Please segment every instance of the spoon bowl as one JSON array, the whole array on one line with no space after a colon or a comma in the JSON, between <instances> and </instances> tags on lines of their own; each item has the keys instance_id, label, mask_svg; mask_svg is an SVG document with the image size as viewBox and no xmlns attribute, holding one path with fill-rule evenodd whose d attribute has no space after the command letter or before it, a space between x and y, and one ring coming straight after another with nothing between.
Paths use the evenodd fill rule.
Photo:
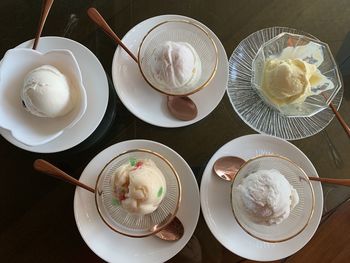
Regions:
<instances>
[{"instance_id":1,"label":"spoon bowl","mask_svg":"<svg viewBox=\"0 0 350 263\"><path fill-rule=\"evenodd\" d=\"M214 173L220 178L226 181L233 181L234 178L236 174L239 169L245 162L244 160L236 156L224 156L215 161L213 168Z\"/></svg>"},{"instance_id":2,"label":"spoon bowl","mask_svg":"<svg viewBox=\"0 0 350 263\"><path fill-rule=\"evenodd\" d=\"M176 116L177 119L185 121L189 121L193 119L197 116L198 112L196 105L193 102L189 97L175 96L167 96L167 106L170 113L174 116Z\"/></svg>"}]
</instances>

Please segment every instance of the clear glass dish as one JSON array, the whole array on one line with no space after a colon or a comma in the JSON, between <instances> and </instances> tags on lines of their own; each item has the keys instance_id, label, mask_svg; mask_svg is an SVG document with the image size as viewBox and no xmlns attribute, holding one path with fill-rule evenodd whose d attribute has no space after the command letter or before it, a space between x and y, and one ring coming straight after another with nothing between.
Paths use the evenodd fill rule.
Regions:
<instances>
[{"instance_id":1,"label":"clear glass dish","mask_svg":"<svg viewBox=\"0 0 350 263\"><path fill-rule=\"evenodd\" d=\"M327 108L341 87L341 79L339 74L337 65L330 50L329 46L325 43L304 35L283 32L274 37L261 45L252 63L252 86L263 100L271 107L278 111L283 115L289 117L310 117ZM325 77L322 82L311 84L310 95L303 102L293 102L281 105L275 103L262 87L264 79L264 70L266 62L272 59L299 59L305 62L316 66L319 73Z\"/></svg>"},{"instance_id":2,"label":"clear glass dish","mask_svg":"<svg viewBox=\"0 0 350 263\"><path fill-rule=\"evenodd\" d=\"M179 177L174 167L168 160L158 153L144 149L134 149L122 153L114 158L107 164L99 175L96 183L95 194L95 199L98 212L104 222L108 226L113 230L121 234L131 237L143 237L155 234L161 230L172 221L175 217L181 201L181 185ZM149 214L141 215L130 213L121 206L120 202L116 201L112 188L111 179L116 169L122 165L131 162L136 162L142 159L151 159L164 175L166 186L166 192L161 202L156 210Z\"/></svg>"},{"instance_id":3,"label":"clear glass dish","mask_svg":"<svg viewBox=\"0 0 350 263\"><path fill-rule=\"evenodd\" d=\"M138 52L138 63L142 76L151 87L158 91L167 95L176 96L186 96L196 92L207 86L214 76L216 72L218 63L218 51L215 42L201 26L192 22L184 20L174 20L163 22L155 26L146 34L141 42ZM190 81L182 87L177 89L171 88L165 85L160 85L154 77L150 66L154 59L154 52L158 46L167 42L167 41L187 43L191 45L199 57L200 63L200 73L195 82Z\"/></svg>"},{"instance_id":4,"label":"clear glass dish","mask_svg":"<svg viewBox=\"0 0 350 263\"><path fill-rule=\"evenodd\" d=\"M255 32L243 39L233 52L229 60L229 79L227 92L231 103L234 109L243 121L253 129L260 133L274 136L288 140L293 140L302 139L316 134L325 128L331 121L335 115L329 107L310 117L295 117L291 118L283 115L263 101L256 91L252 86L252 63L260 47L267 41L283 32L287 32L295 34L305 35L315 39L313 36L302 31L285 27L270 27ZM331 102L337 110L340 106L343 96L344 87L343 84Z\"/></svg>"},{"instance_id":5,"label":"clear glass dish","mask_svg":"<svg viewBox=\"0 0 350 263\"><path fill-rule=\"evenodd\" d=\"M264 155L251 159L244 164L237 173L232 184L231 193L231 204L234 215L239 225L250 235L260 240L268 242L282 242L292 238L301 233L308 224L314 211L315 201L314 191L312 185L305 172L296 164L285 157L273 155ZM297 192L299 197L299 202L290 212L289 216L279 223L268 225L257 222L249 216L246 208L245 208L239 195L239 191L236 191L238 185L242 184L242 180L250 174L259 170L270 170L273 169L278 170L294 188Z\"/></svg>"}]
</instances>

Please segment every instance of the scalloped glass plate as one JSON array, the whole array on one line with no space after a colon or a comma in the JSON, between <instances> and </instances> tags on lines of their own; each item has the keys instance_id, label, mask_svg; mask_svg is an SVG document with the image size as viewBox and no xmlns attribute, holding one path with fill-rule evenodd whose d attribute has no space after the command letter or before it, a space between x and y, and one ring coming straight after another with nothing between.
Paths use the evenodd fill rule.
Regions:
<instances>
[{"instance_id":1,"label":"scalloped glass plate","mask_svg":"<svg viewBox=\"0 0 350 263\"><path fill-rule=\"evenodd\" d=\"M258 50L262 44L281 33L285 32L305 35L317 39L313 36L309 34L299 30L283 27L270 27L253 33L240 42L232 54L229 61L229 80L227 92L232 105L235 111L246 124L259 133L271 135L288 140L293 140L305 138L316 134L325 128L334 117L332 110L328 108L311 117L284 117L275 110L271 108L263 101L252 87L251 83L252 73L252 62ZM342 100L344 88L343 85L331 103L338 109Z\"/></svg>"}]
</instances>

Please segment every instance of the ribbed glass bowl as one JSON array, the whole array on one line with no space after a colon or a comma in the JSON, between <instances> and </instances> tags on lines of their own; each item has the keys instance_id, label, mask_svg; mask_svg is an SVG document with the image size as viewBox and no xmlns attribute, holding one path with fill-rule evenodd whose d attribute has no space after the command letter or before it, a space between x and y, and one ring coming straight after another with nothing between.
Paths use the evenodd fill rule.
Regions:
<instances>
[{"instance_id":1,"label":"ribbed glass bowl","mask_svg":"<svg viewBox=\"0 0 350 263\"><path fill-rule=\"evenodd\" d=\"M334 117L334 113L329 107L310 117L288 117L283 115L263 101L256 91L252 86L252 63L260 47L267 41L284 32L296 34L305 35L317 40L316 38L309 34L300 30L284 27L272 27L262 29L253 33L242 40L233 52L229 60L229 79L227 92L231 103L235 111L246 124L259 133L266 134L289 140L293 140L302 139L316 134L324 129L331 121ZM343 84L332 101L332 103L337 110L340 106L343 96L344 89Z\"/></svg>"},{"instance_id":2,"label":"ribbed glass bowl","mask_svg":"<svg viewBox=\"0 0 350 263\"><path fill-rule=\"evenodd\" d=\"M155 152L145 149L133 149L118 155L107 164L99 175L96 184L95 199L98 212L104 222L113 230L124 235L131 237L143 237L155 234L161 230L173 220L179 207L181 199L181 186L179 177L173 165L163 156ZM164 175L166 186L166 191L163 199L156 210L150 214L140 215L130 213L121 206L120 203L115 201L111 179L117 168L124 164L142 159L151 159Z\"/></svg>"},{"instance_id":3,"label":"ribbed glass bowl","mask_svg":"<svg viewBox=\"0 0 350 263\"><path fill-rule=\"evenodd\" d=\"M327 108L341 87L341 79L338 70L338 68L328 44L304 35L283 32L262 44L252 62L252 86L256 91L264 102L284 116L291 117L310 117ZM262 88L262 84L264 77L264 67L267 61L271 59L278 58L283 53L283 59L300 59L310 64L314 64L323 76L327 77L327 82L315 84L316 85L311 87L312 95L307 97L305 101L296 103L290 103L283 105L277 105L271 101ZM292 52L282 53L287 48Z\"/></svg>"},{"instance_id":4,"label":"ribbed glass bowl","mask_svg":"<svg viewBox=\"0 0 350 263\"><path fill-rule=\"evenodd\" d=\"M304 171L297 165L288 159L284 157L272 155L262 155L247 161L239 170L232 184L231 193L231 202L233 213L238 223L242 228L246 232L253 237L266 242L282 242L292 238L301 233L309 223L313 213L315 205L315 198L313 188L310 181ZM294 188L297 192L299 197L299 203L290 212L289 216L280 223L270 225L259 223L253 219L242 202L241 197L237 188L242 182L242 180L250 174L259 170L270 170L272 169L278 170Z\"/></svg>"},{"instance_id":5,"label":"ribbed glass bowl","mask_svg":"<svg viewBox=\"0 0 350 263\"><path fill-rule=\"evenodd\" d=\"M195 93L208 85L216 73L218 61L218 53L216 45L214 41L204 29L199 25L189 21L183 20L174 20L160 23L151 29L144 37L140 45L138 53L138 64L142 75L149 85L156 90L167 95L178 96L186 96ZM201 67L201 73L198 79L195 83L190 83L178 89L170 88L168 86L160 85L152 74L150 66L154 59L153 55L156 48L167 41L178 42L184 42L191 45L198 55Z\"/></svg>"}]
</instances>

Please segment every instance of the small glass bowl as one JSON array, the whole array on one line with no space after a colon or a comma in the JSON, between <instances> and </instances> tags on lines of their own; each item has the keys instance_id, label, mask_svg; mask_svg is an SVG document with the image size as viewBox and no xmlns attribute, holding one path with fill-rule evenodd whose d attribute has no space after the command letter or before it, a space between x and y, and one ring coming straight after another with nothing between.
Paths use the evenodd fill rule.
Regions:
<instances>
[{"instance_id":1,"label":"small glass bowl","mask_svg":"<svg viewBox=\"0 0 350 263\"><path fill-rule=\"evenodd\" d=\"M337 65L334 59L328 44L307 36L285 32L276 36L263 44L259 49L252 63L252 78L251 82L253 87L264 102L272 108L276 110L281 114L287 117L310 117L327 108L341 87L342 83L339 73ZM262 84L264 76L264 67L266 62L273 58L279 58L282 54L284 59L300 59L311 64L316 65L321 74L327 78L327 82L311 87L312 95L308 96L304 102L286 104L286 105L275 105L264 92L262 88ZM288 48L293 48L293 52L287 52L283 53L283 49ZM302 51L301 46L307 47Z\"/></svg>"},{"instance_id":2,"label":"small glass bowl","mask_svg":"<svg viewBox=\"0 0 350 263\"><path fill-rule=\"evenodd\" d=\"M275 243L288 240L300 234L307 226L313 214L315 205L315 200L314 191L311 183L304 171L297 165L288 159L284 157L273 155L263 155L249 160L244 164L242 165L233 181L231 189L231 204L234 216L243 230L253 237L263 241ZM236 187L241 184L242 180L250 174L259 170L269 170L272 169L276 169L284 176L297 192L299 197L299 202L290 212L288 217L278 224L267 225L258 223L253 220L242 203L239 193L236 191Z\"/></svg>"},{"instance_id":3,"label":"small glass bowl","mask_svg":"<svg viewBox=\"0 0 350 263\"><path fill-rule=\"evenodd\" d=\"M112 159L103 169L99 175L96 183L95 192L95 200L98 212L104 222L113 230L121 234L131 237L144 237L152 235L160 231L174 219L181 201L181 186L179 177L173 165L164 157L158 153L144 149L133 149L120 154ZM110 182L112 176L117 168L126 163L128 163L132 160L138 160L141 159L151 159L162 172L166 182L166 193L158 207L154 212L144 215L131 214L126 210L115 200L112 187Z\"/></svg>"},{"instance_id":4,"label":"small glass bowl","mask_svg":"<svg viewBox=\"0 0 350 263\"><path fill-rule=\"evenodd\" d=\"M140 71L143 77L150 86L161 93L171 96L186 96L196 92L208 85L213 78L216 72L218 63L218 54L217 47L214 41L204 29L199 25L189 21L183 20L175 20L171 21L166 21L159 24L152 28L144 37L139 47L138 54L138 63ZM159 84L154 78L149 66L150 62L153 58L153 54L157 46L167 41L180 42L185 42L191 45L197 53L201 63L201 75L194 85L186 85L182 88L178 90L172 89Z\"/></svg>"}]
</instances>

